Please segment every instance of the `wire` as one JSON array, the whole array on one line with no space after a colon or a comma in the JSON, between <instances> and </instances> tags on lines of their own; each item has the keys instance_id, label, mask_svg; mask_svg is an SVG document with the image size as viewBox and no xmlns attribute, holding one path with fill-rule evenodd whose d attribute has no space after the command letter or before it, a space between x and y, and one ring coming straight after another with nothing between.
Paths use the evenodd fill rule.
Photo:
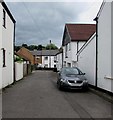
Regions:
<instances>
[{"instance_id":1,"label":"wire","mask_svg":"<svg viewBox=\"0 0 113 120\"><path fill-rule=\"evenodd\" d=\"M46 36L44 32L42 31L38 25L36 20L34 18L30 11L26 5L25 2L22 2L25 9L27 10L28 14L33 22L35 26L36 29L38 26L38 30L40 31L38 31L43 39L44 36Z\"/></svg>"}]
</instances>

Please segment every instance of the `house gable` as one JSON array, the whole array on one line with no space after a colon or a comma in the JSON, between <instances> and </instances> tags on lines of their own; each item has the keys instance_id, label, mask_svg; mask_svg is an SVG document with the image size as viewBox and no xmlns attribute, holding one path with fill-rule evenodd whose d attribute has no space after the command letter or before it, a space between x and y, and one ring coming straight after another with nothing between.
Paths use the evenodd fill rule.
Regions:
<instances>
[{"instance_id":1,"label":"house gable","mask_svg":"<svg viewBox=\"0 0 113 120\"><path fill-rule=\"evenodd\" d=\"M71 42L71 39L67 26L65 26L64 33L63 37L62 46L64 46L70 42Z\"/></svg>"},{"instance_id":2,"label":"house gable","mask_svg":"<svg viewBox=\"0 0 113 120\"><path fill-rule=\"evenodd\" d=\"M62 46L64 46L68 43L70 42L85 41L89 40L91 36L95 33L96 29L96 25L94 24L66 24L65 26L63 38L62 42Z\"/></svg>"},{"instance_id":3,"label":"house gable","mask_svg":"<svg viewBox=\"0 0 113 120\"><path fill-rule=\"evenodd\" d=\"M16 22L14 18L8 8L5 2L2 1L1 3L3 7L11 19L13 23L17 23Z\"/></svg>"}]
</instances>

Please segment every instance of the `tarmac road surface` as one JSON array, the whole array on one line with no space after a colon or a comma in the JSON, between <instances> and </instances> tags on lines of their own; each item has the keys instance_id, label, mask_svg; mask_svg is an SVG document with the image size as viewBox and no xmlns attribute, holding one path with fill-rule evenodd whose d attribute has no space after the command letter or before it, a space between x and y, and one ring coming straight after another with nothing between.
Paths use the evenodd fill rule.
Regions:
<instances>
[{"instance_id":1,"label":"tarmac road surface","mask_svg":"<svg viewBox=\"0 0 113 120\"><path fill-rule=\"evenodd\" d=\"M112 104L95 94L90 91L86 92L78 91L59 91L57 88L56 82L57 80L57 76L55 72L49 71L42 71L36 70L38 71L35 71L30 75L26 77L22 80L13 85L8 88L5 89L2 94L2 118L111 118L112 113Z\"/></svg>"}]
</instances>

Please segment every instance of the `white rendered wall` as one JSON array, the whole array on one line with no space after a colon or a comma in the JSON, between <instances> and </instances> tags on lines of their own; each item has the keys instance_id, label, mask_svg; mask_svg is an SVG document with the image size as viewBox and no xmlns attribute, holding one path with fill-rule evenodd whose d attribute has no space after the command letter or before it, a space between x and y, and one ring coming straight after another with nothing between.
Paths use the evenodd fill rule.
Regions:
<instances>
[{"instance_id":1,"label":"white rendered wall","mask_svg":"<svg viewBox=\"0 0 113 120\"><path fill-rule=\"evenodd\" d=\"M78 60L78 66L82 71L83 72L87 73L86 74L87 79L89 84L94 85L95 85L95 68L96 64L95 63L96 59L95 55L96 57L96 52L95 48L96 50L95 44L96 40L96 36L94 35L92 36L95 36L86 43L88 44L84 46L83 50L79 53Z\"/></svg>"},{"instance_id":2,"label":"white rendered wall","mask_svg":"<svg viewBox=\"0 0 113 120\"><path fill-rule=\"evenodd\" d=\"M111 77L111 4L110 2L106 2L102 11L98 20L98 78L97 83L98 87L99 87L106 90L111 91L111 80L109 79L104 78L107 77Z\"/></svg>"},{"instance_id":3,"label":"white rendered wall","mask_svg":"<svg viewBox=\"0 0 113 120\"><path fill-rule=\"evenodd\" d=\"M65 46L62 47L63 51L63 67L64 65L64 61L66 61L65 56Z\"/></svg>"},{"instance_id":4,"label":"white rendered wall","mask_svg":"<svg viewBox=\"0 0 113 120\"><path fill-rule=\"evenodd\" d=\"M82 49L80 48L87 42L82 41L78 43L78 50Z\"/></svg>"},{"instance_id":5,"label":"white rendered wall","mask_svg":"<svg viewBox=\"0 0 113 120\"><path fill-rule=\"evenodd\" d=\"M2 89L1 91L2 87L2 64L3 66L2 61L3 61L2 56L2 49L1 51L2 45L2 7L0 2L0 119L2 119Z\"/></svg>"},{"instance_id":6,"label":"white rendered wall","mask_svg":"<svg viewBox=\"0 0 113 120\"><path fill-rule=\"evenodd\" d=\"M113 34L111 34L111 77L113 78ZM111 4L111 22L113 21L113 1ZM113 80L111 82L111 91L113 91ZM111 23L111 30L112 32L113 30L113 23Z\"/></svg>"},{"instance_id":7,"label":"white rendered wall","mask_svg":"<svg viewBox=\"0 0 113 120\"><path fill-rule=\"evenodd\" d=\"M2 68L3 64L2 60L3 62L2 55L2 49L1 51L2 47L2 9L3 11L2 6L0 3L0 90L2 87Z\"/></svg>"},{"instance_id":8,"label":"white rendered wall","mask_svg":"<svg viewBox=\"0 0 113 120\"><path fill-rule=\"evenodd\" d=\"M58 54L57 55L57 61L56 65L58 72L62 67L62 53Z\"/></svg>"},{"instance_id":9,"label":"white rendered wall","mask_svg":"<svg viewBox=\"0 0 113 120\"><path fill-rule=\"evenodd\" d=\"M46 60L45 61L45 57L49 57L48 56L42 56L42 67L44 67L46 63L49 67L49 58Z\"/></svg>"},{"instance_id":10,"label":"white rendered wall","mask_svg":"<svg viewBox=\"0 0 113 120\"><path fill-rule=\"evenodd\" d=\"M70 63L72 68L73 62L73 61L77 61L77 54L76 56L77 50L77 42L71 42L70 45L70 49L71 47L70 51L68 48L67 55L67 59L65 56L65 47L67 46L63 46L63 61L66 61L66 66L67 68L69 63ZM64 62L63 63L64 65Z\"/></svg>"},{"instance_id":11,"label":"white rendered wall","mask_svg":"<svg viewBox=\"0 0 113 120\"><path fill-rule=\"evenodd\" d=\"M0 3L0 119L2 119L2 95L1 91L2 85L2 60L3 62L2 57L2 49L1 51L2 45L2 7Z\"/></svg>"},{"instance_id":12,"label":"white rendered wall","mask_svg":"<svg viewBox=\"0 0 113 120\"><path fill-rule=\"evenodd\" d=\"M69 48L67 48L67 58L65 54L66 54L65 51L66 53L66 46L64 46L63 49L63 61L66 61L66 66L67 68L67 63L71 63L72 60L70 59L72 59L71 50L69 50ZM71 43L70 44L71 46Z\"/></svg>"},{"instance_id":13,"label":"white rendered wall","mask_svg":"<svg viewBox=\"0 0 113 120\"><path fill-rule=\"evenodd\" d=\"M45 59L46 56L43 56L42 57L42 67L44 67L46 63L48 65L48 69L49 67L54 68L54 65L56 65L56 63L54 63L54 57L56 56L47 56L49 58L46 60ZM51 67L50 65L51 63Z\"/></svg>"},{"instance_id":14,"label":"white rendered wall","mask_svg":"<svg viewBox=\"0 0 113 120\"><path fill-rule=\"evenodd\" d=\"M77 50L77 42L71 42L71 51L72 61L77 61L77 54L76 56Z\"/></svg>"},{"instance_id":15,"label":"white rendered wall","mask_svg":"<svg viewBox=\"0 0 113 120\"><path fill-rule=\"evenodd\" d=\"M13 66L13 50L14 52L13 47L13 42L14 28L14 24L8 15L6 11L6 27L5 29L2 25L2 49L3 47L6 51L6 55L5 53L6 59L5 57L6 61L6 67L3 67L2 70L2 87L6 87L6 86L11 84L11 82L12 84L14 80L13 79L14 75Z\"/></svg>"},{"instance_id":16,"label":"white rendered wall","mask_svg":"<svg viewBox=\"0 0 113 120\"><path fill-rule=\"evenodd\" d=\"M21 80L23 77L23 62L18 63L20 62L15 62L15 77L16 81Z\"/></svg>"}]
</instances>

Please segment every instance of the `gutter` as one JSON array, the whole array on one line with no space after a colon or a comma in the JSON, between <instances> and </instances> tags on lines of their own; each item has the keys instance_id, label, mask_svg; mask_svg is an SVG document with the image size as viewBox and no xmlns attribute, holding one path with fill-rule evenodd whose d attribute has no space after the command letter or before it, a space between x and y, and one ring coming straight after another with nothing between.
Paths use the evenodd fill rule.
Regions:
<instances>
[{"instance_id":1,"label":"gutter","mask_svg":"<svg viewBox=\"0 0 113 120\"><path fill-rule=\"evenodd\" d=\"M96 63L95 76L95 87L97 87L97 85L98 79L97 81L98 77L98 17L97 17L93 20L96 21Z\"/></svg>"},{"instance_id":2,"label":"gutter","mask_svg":"<svg viewBox=\"0 0 113 120\"><path fill-rule=\"evenodd\" d=\"M14 49L13 54L13 58L15 54L15 34L16 22L14 24L14 28L13 41L13 51ZM14 61L13 65L14 63L13 68L14 73L13 80L14 80L13 83L16 81L15 74L15 59L14 57Z\"/></svg>"},{"instance_id":3,"label":"gutter","mask_svg":"<svg viewBox=\"0 0 113 120\"><path fill-rule=\"evenodd\" d=\"M96 21L96 63L95 76L95 86L97 89L97 85L98 79L97 81L98 77L98 18L99 18L102 11L106 2L104 1L106 0L103 0L102 4L101 5L100 9L95 19L93 20Z\"/></svg>"}]
</instances>

